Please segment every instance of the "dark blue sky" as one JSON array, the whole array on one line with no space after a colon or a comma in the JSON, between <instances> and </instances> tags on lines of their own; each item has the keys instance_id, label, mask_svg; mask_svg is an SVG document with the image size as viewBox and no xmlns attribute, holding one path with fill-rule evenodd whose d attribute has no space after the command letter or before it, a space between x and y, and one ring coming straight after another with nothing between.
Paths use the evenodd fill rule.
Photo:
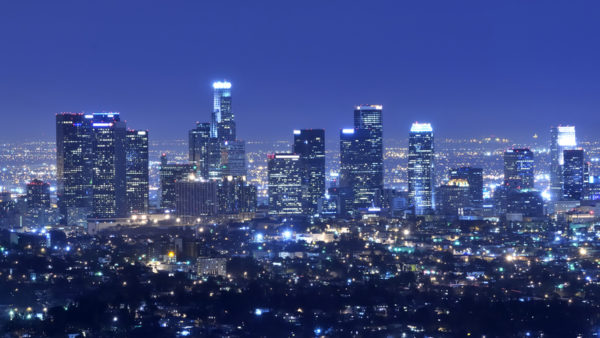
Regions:
<instances>
[{"instance_id":1,"label":"dark blue sky","mask_svg":"<svg viewBox=\"0 0 600 338\"><path fill-rule=\"evenodd\" d=\"M26 138L54 139L54 113L62 111L120 111L130 127L149 129L153 138L184 138L195 120L209 120L211 105L211 81L224 78L233 82L234 107L241 139L291 139L293 128L326 128L328 137L337 139L338 128L352 125L352 105L363 103L383 103L385 137L404 138L412 121L431 121L438 136L479 136L491 134L512 137L528 137L536 132L546 135L550 124L575 123L580 137L596 137L600 123L600 2L596 1L335 1L127 1L3 1L0 6L0 140L14 140Z\"/></svg>"}]
</instances>

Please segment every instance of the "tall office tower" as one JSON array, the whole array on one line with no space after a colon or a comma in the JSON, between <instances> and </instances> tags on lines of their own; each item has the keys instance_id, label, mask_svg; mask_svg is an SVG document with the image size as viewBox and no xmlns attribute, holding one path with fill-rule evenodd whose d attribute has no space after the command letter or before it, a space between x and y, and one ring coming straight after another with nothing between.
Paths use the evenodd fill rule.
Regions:
<instances>
[{"instance_id":1,"label":"tall office tower","mask_svg":"<svg viewBox=\"0 0 600 338\"><path fill-rule=\"evenodd\" d=\"M368 154L369 148L367 141L370 135L367 129L356 129L350 128L348 129L342 129L340 133L340 159L339 188L347 192L340 201L343 206L343 216L356 216L361 208L367 208L372 205L378 196L378 192L373 190L371 165Z\"/></svg>"},{"instance_id":2,"label":"tall office tower","mask_svg":"<svg viewBox=\"0 0 600 338\"><path fill-rule=\"evenodd\" d=\"M452 180L457 179L466 180L468 183L470 196L470 207L478 208L482 207L483 203L483 176L481 168L465 167L461 167L449 170L449 179Z\"/></svg>"},{"instance_id":3,"label":"tall office tower","mask_svg":"<svg viewBox=\"0 0 600 338\"><path fill-rule=\"evenodd\" d=\"M268 184L269 214L274 215L299 215L303 213L302 202L303 191L302 182L302 168L299 155L286 153L272 154L268 156Z\"/></svg>"},{"instance_id":4,"label":"tall office tower","mask_svg":"<svg viewBox=\"0 0 600 338\"><path fill-rule=\"evenodd\" d=\"M57 200L60 213L62 217L62 222L67 225L84 225L92 207L92 131L92 115L85 115L81 113L61 113L56 115L57 174Z\"/></svg>"},{"instance_id":5,"label":"tall office tower","mask_svg":"<svg viewBox=\"0 0 600 338\"><path fill-rule=\"evenodd\" d=\"M149 208L149 167L148 144L148 132L144 130L127 130L126 139L126 185L128 213L147 213Z\"/></svg>"},{"instance_id":6,"label":"tall office tower","mask_svg":"<svg viewBox=\"0 0 600 338\"><path fill-rule=\"evenodd\" d=\"M564 157L563 152L566 150L576 149L577 145L575 127L573 126L559 126L551 128L551 143L550 147L551 163L551 184L550 191L552 200L558 200L562 199L563 195L562 189L563 183L562 173L563 171L562 167L564 163Z\"/></svg>"},{"instance_id":7,"label":"tall office tower","mask_svg":"<svg viewBox=\"0 0 600 338\"><path fill-rule=\"evenodd\" d=\"M441 185L438 189L438 206L437 208L442 215L451 216L463 215L463 209L470 207L472 198L469 182L465 179L459 178L454 178L449 180L446 184Z\"/></svg>"},{"instance_id":8,"label":"tall office tower","mask_svg":"<svg viewBox=\"0 0 600 338\"><path fill-rule=\"evenodd\" d=\"M191 174L194 174L193 166L189 164L172 164L166 163L161 166L159 173L160 179L160 190L161 200L160 205L162 209L173 210L176 208L176 199L175 182L188 179ZM165 163L166 161L166 155L165 157Z\"/></svg>"},{"instance_id":9,"label":"tall office tower","mask_svg":"<svg viewBox=\"0 0 600 338\"><path fill-rule=\"evenodd\" d=\"M216 215L218 211L218 197L217 192L218 188L216 180L207 180L201 179L189 178L176 181L174 185L175 189L175 207L177 215L188 216Z\"/></svg>"},{"instance_id":10,"label":"tall office tower","mask_svg":"<svg viewBox=\"0 0 600 338\"><path fill-rule=\"evenodd\" d=\"M92 186L93 204L92 217L97 218L105 218L126 217L127 213L126 172L126 123L120 120L119 113L94 113L92 126L93 128L93 165Z\"/></svg>"},{"instance_id":11,"label":"tall office tower","mask_svg":"<svg viewBox=\"0 0 600 338\"><path fill-rule=\"evenodd\" d=\"M303 198L304 212L309 215L314 215L317 211L319 199L325 195L325 131L322 129L305 129L301 130L294 130L294 136L293 153L299 155L303 173L304 196Z\"/></svg>"},{"instance_id":12,"label":"tall office tower","mask_svg":"<svg viewBox=\"0 0 600 338\"><path fill-rule=\"evenodd\" d=\"M533 152L526 148L519 149L510 149L505 151L504 156L504 186L507 191L515 190L530 189L534 189L534 159Z\"/></svg>"},{"instance_id":13,"label":"tall office tower","mask_svg":"<svg viewBox=\"0 0 600 338\"><path fill-rule=\"evenodd\" d=\"M197 175L208 180L209 174L209 148L211 140L210 139L210 123L201 123L197 122L196 128L189 131L189 161L197 167Z\"/></svg>"},{"instance_id":14,"label":"tall office tower","mask_svg":"<svg viewBox=\"0 0 600 338\"><path fill-rule=\"evenodd\" d=\"M433 191L434 187L434 140L433 129L429 123L413 123L409 135L408 164L408 179L409 197L410 203L414 209L414 215L425 215L433 213L435 206Z\"/></svg>"},{"instance_id":15,"label":"tall office tower","mask_svg":"<svg viewBox=\"0 0 600 338\"><path fill-rule=\"evenodd\" d=\"M226 81L213 82L213 109L211 125L211 137L218 138L221 142L226 140L231 141L236 139L236 128L234 119L234 115L232 111L231 98L231 83Z\"/></svg>"},{"instance_id":16,"label":"tall office tower","mask_svg":"<svg viewBox=\"0 0 600 338\"><path fill-rule=\"evenodd\" d=\"M229 214L250 213L256 211L256 187L248 184L245 176L233 177L235 176L226 176L219 183L218 191L219 209L219 214Z\"/></svg>"},{"instance_id":17,"label":"tall office tower","mask_svg":"<svg viewBox=\"0 0 600 338\"><path fill-rule=\"evenodd\" d=\"M242 176L246 176L246 171L245 146L245 142L240 140L226 140L221 143L220 174L221 177L233 176L237 177Z\"/></svg>"},{"instance_id":18,"label":"tall office tower","mask_svg":"<svg viewBox=\"0 0 600 338\"><path fill-rule=\"evenodd\" d=\"M29 209L34 208L50 208L51 203L50 196L50 187L49 183L36 179L35 179L27 184L26 189L26 194L27 206Z\"/></svg>"},{"instance_id":19,"label":"tall office tower","mask_svg":"<svg viewBox=\"0 0 600 338\"><path fill-rule=\"evenodd\" d=\"M361 147L365 151L359 159L365 171L360 173L361 179L362 187L355 191L355 205L358 207L381 206L381 197L383 190L384 171L383 162L383 137L382 114L382 105L360 105L355 107L354 114L354 129L364 131L358 133L359 139L364 143ZM359 135L365 135L363 139Z\"/></svg>"},{"instance_id":20,"label":"tall office tower","mask_svg":"<svg viewBox=\"0 0 600 338\"><path fill-rule=\"evenodd\" d=\"M564 158L562 178L563 176L563 198L566 200L579 200L583 199L583 195L585 178L585 166L584 151L580 148L575 150L564 150L563 158Z\"/></svg>"},{"instance_id":21,"label":"tall office tower","mask_svg":"<svg viewBox=\"0 0 600 338\"><path fill-rule=\"evenodd\" d=\"M383 189L383 153L382 130L382 105L362 105L356 107L354 111L354 128L342 129L340 135L340 188L352 189L352 207L347 213L354 217L360 209L381 205L381 196Z\"/></svg>"}]
</instances>

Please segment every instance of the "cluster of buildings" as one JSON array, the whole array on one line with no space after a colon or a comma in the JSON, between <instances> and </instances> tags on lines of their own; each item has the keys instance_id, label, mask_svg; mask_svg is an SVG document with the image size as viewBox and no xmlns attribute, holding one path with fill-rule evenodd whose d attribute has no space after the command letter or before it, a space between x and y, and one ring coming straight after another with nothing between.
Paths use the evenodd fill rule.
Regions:
<instances>
[{"instance_id":1,"label":"cluster of buildings","mask_svg":"<svg viewBox=\"0 0 600 338\"><path fill-rule=\"evenodd\" d=\"M226 81L213 82L213 109L210 122L197 122L196 127L188 132L188 163L170 162L165 152L160 158L159 181L159 205L150 208L149 197L149 180L148 131L128 129L119 113L61 113L56 115L56 209L50 201L49 183L34 179L27 186L26 198L19 204L1 206L13 213L12 225L49 225L56 224L85 226L90 222L121 223L135 215L173 214L183 224L197 223L203 217L244 220L256 217L353 218L386 217L407 218L414 217L464 219L468 220L502 218L517 221L553 214L572 213L574 209L593 205L600 197L600 179L592 174L585 152L578 144L574 126L561 126L550 128L550 188L536 187L536 164L533 150L526 148L512 148L503 152L504 181L484 200L484 168L465 166L450 168L440 183L436 184L436 156L433 127L428 123L413 123L408 135L407 162L407 190L394 189L384 186L383 106L379 105L359 105L354 108L353 127L339 129L339 171L331 180L326 180L326 162L325 129L294 130L291 151L267 154L267 198L264 204L258 203L256 187L247 178L246 142L237 139L235 117L232 108L231 83ZM4 193L0 198L13 204L10 194Z\"/></svg>"}]
</instances>

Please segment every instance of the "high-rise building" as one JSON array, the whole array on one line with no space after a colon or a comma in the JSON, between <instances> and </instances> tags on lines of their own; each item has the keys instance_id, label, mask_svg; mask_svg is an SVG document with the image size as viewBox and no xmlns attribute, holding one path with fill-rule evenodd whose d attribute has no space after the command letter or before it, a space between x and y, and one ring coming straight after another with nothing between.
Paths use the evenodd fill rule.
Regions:
<instances>
[{"instance_id":1,"label":"high-rise building","mask_svg":"<svg viewBox=\"0 0 600 338\"><path fill-rule=\"evenodd\" d=\"M340 135L340 188L350 189L352 193L352 208L347 210L349 215L356 216L359 210L375 206L381 206L381 197L383 189L383 152L382 129L382 105L361 105L354 108L354 128L346 128L341 130Z\"/></svg>"},{"instance_id":2,"label":"high-rise building","mask_svg":"<svg viewBox=\"0 0 600 338\"><path fill-rule=\"evenodd\" d=\"M293 153L299 155L303 173L304 196L303 198L304 212L309 215L313 215L317 212L319 199L323 197L325 193L325 131L322 129L304 129L302 130L294 130L294 136Z\"/></svg>"},{"instance_id":3,"label":"high-rise building","mask_svg":"<svg viewBox=\"0 0 600 338\"><path fill-rule=\"evenodd\" d=\"M210 124L198 123L196 129L191 130L189 136L190 156L190 160L198 166L200 176L204 178L219 179L229 176L246 176L245 142L236 139L236 127L231 104L231 83L226 81L213 82L213 110Z\"/></svg>"},{"instance_id":4,"label":"high-rise building","mask_svg":"<svg viewBox=\"0 0 600 338\"><path fill-rule=\"evenodd\" d=\"M148 145L148 131L142 130L127 130L126 141L126 184L128 213L147 213L149 208L149 168Z\"/></svg>"},{"instance_id":5,"label":"high-rise building","mask_svg":"<svg viewBox=\"0 0 600 338\"><path fill-rule=\"evenodd\" d=\"M569 150L576 149L577 145L575 127L573 126L558 126L551 128L551 143L550 147L551 163L550 174L551 184L550 191L552 200L560 200L563 196L562 188L563 186L563 180L562 175L563 171L562 167L564 163L564 151Z\"/></svg>"},{"instance_id":6,"label":"high-rise building","mask_svg":"<svg viewBox=\"0 0 600 338\"><path fill-rule=\"evenodd\" d=\"M221 142L220 147L221 151L220 164L220 177L234 176L235 177L246 176L247 170L246 170L245 147L245 142L240 140L227 140Z\"/></svg>"},{"instance_id":7,"label":"high-rise building","mask_svg":"<svg viewBox=\"0 0 600 338\"><path fill-rule=\"evenodd\" d=\"M540 192L534 189L523 189L521 190L516 190L508 191L507 200L507 213L516 214L521 214L525 217L543 217L543 211L544 203L542 198Z\"/></svg>"},{"instance_id":8,"label":"high-rise building","mask_svg":"<svg viewBox=\"0 0 600 338\"><path fill-rule=\"evenodd\" d=\"M414 215L424 215L431 214L435 207L433 191L434 185L434 140L433 129L429 123L413 123L409 135L408 166L408 177L409 195L410 203L414 209Z\"/></svg>"},{"instance_id":9,"label":"high-rise building","mask_svg":"<svg viewBox=\"0 0 600 338\"><path fill-rule=\"evenodd\" d=\"M449 170L449 180L459 179L468 181L470 199L470 207L477 208L481 208L483 203L483 172L481 168L465 167L461 167Z\"/></svg>"},{"instance_id":10,"label":"high-rise building","mask_svg":"<svg viewBox=\"0 0 600 338\"><path fill-rule=\"evenodd\" d=\"M166 154L161 155L161 167L159 172L160 180L160 194L161 196L160 207L169 210L174 210L176 206L176 199L175 182L186 179L194 172L193 165L187 164L176 164L168 163L167 160Z\"/></svg>"},{"instance_id":11,"label":"high-rise building","mask_svg":"<svg viewBox=\"0 0 600 338\"><path fill-rule=\"evenodd\" d=\"M56 115L57 174L57 201L63 223L69 225L83 225L91 211L92 203L92 121L93 115L80 113L61 113Z\"/></svg>"},{"instance_id":12,"label":"high-rise building","mask_svg":"<svg viewBox=\"0 0 600 338\"><path fill-rule=\"evenodd\" d=\"M236 128L234 119L234 115L232 111L231 98L231 83L226 81L213 82L213 109L211 125L211 137L217 138L221 141L232 141L236 139Z\"/></svg>"},{"instance_id":13,"label":"high-rise building","mask_svg":"<svg viewBox=\"0 0 600 338\"><path fill-rule=\"evenodd\" d=\"M27 205L28 209L35 208L50 208L51 203L50 196L50 187L49 183L36 179L35 179L27 184L26 189L26 195Z\"/></svg>"},{"instance_id":14,"label":"high-rise building","mask_svg":"<svg viewBox=\"0 0 600 338\"><path fill-rule=\"evenodd\" d=\"M534 189L534 157L533 152L526 148L521 148L519 149L509 149L504 152L504 185L507 191L526 189Z\"/></svg>"},{"instance_id":15,"label":"high-rise building","mask_svg":"<svg viewBox=\"0 0 600 338\"><path fill-rule=\"evenodd\" d=\"M250 213L256 211L256 190L255 186L248 184L245 176L240 176L236 177L232 176L226 176L219 183L218 191L219 209L219 214L227 214Z\"/></svg>"},{"instance_id":16,"label":"high-rise building","mask_svg":"<svg viewBox=\"0 0 600 338\"><path fill-rule=\"evenodd\" d=\"M176 181L174 185L176 198L175 207L177 215L186 216L192 216L215 215L218 211L218 188L217 181L191 178Z\"/></svg>"},{"instance_id":17,"label":"high-rise building","mask_svg":"<svg viewBox=\"0 0 600 338\"><path fill-rule=\"evenodd\" d=\"M274 215L299 215L303 213L302 202L303 191L302 180L302 167L300 161L300 156L296 154L280 153L268 155L268 184L269 214Z\"/></svg>"},{"instance_id":18,"label":"high-rise building","mask_svg":"<svg viewBox=\"0 0 600 338\"><path fill-rule=\"evenodd\" d=\"M119 113L109 113L94 113L92 125L93 131L93 151L92 199L93 203L92 217L97 218L108 218L125 217L127 213L126 172L126 123L120 120Z\"/></svg>"},{"instance_id":19,"label":"high-rise building","mask_svg":"<svg viewBox=\"0 0 600 338\"><path fill-rule=\"evenodd\" d=\"M585 179L585 167L586 165L584 157L584 151L581 149L577 149L573 150L564 150L563 153L564 162L562 167L563 171L562 175L563 179L563 198L566 200L582 200L583 196Z\"/></svg>"},{"instance_id":20,"label":"high-rise building","mask_svg":"<svg viewBox=\"0 0 600 338\"><path fill-rule=\"evenodd\" d=\"M471 194L469 182L465 179L459 178L454 178L449 180L446 184L441 185L438 189L437 198L439 202L437 208L440 214L448 216L457 216L462 214L464 209L471 206Z\"/></svg>"},{"instance_id":21,"label":"high-rise building","mask_svg":"<svg viewBox=\"0 0 600 338\"><path fill-rule=\"evenodd\" d=\"M197 167L197 175L208 180L209 176L209 149L211 142L210 130L211 124L209 123L200 123L198 122L195 129L189 130L189 161Z\"/></svg>"}]
</instances>

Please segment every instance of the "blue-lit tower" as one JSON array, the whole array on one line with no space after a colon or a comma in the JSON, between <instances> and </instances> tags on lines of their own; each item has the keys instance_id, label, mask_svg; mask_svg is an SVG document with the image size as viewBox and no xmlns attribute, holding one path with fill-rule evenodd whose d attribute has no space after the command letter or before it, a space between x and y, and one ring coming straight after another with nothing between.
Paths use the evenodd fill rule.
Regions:
<instances>
[{"instance_id":1,"label":"blue-lit tower","mask_svg":"<svg viewBox=\"0 0 600 338\"><path fill-rule=\"evenodd\" d=\"M434 187L434 140L433 129L429 123L413 123L409 135L408 164L408 174L409 196L410 202L414 210L414 215L425 215L433 213L435 207L433 191Z\"/></svg>"}]
</instances>

